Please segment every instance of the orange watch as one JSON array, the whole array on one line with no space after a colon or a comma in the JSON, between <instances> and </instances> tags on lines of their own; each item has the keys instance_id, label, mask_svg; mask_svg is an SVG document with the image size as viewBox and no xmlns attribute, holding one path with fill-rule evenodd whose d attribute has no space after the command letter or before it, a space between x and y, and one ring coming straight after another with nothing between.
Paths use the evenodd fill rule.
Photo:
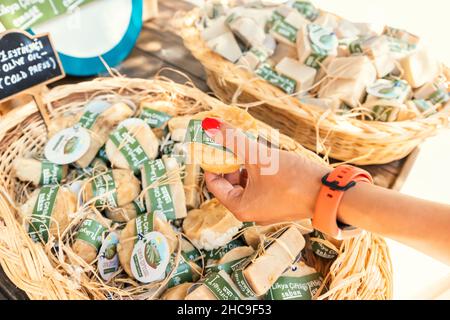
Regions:
<instances>
[{"instance_id":1,"label":"orange watch","mask_svg":"<svg viewBox=\"0 0 450 320\"><path fill-rule=\"evenodd\" d=\"M317 230L338 240L344 240L356 236L361 233L360 229L340 223L337 218L339 206L346 191L356 186L357 182L361 182L373 184L373 180L370 174L364 170L348 165L343 165L336 168L336 169L322 178L322 186L317 199L313 221L313 227Z\"/></svg>"}]
</instances>

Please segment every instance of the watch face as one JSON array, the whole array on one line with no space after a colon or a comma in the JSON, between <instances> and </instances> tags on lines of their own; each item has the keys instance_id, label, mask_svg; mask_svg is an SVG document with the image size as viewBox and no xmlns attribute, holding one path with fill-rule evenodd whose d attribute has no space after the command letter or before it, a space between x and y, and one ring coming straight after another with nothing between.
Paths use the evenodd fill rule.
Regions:
<instances>
[{"instance_id":1,"label":"watch face","mask_svg":"<svg viewBox=\"0 0 450 320\"><path fill-rule=\"evenodd\" d=\"M142 27L143 0L95 0L75 8L68 12L32 27L29 31L35 34L50 33L53 43L59 54L66 73L77 76L85 76L97 74L107 70L99 57L102 57L107 64L112 67L117 65L126 58L133 48Z\"/></svg>"}]
</instances>

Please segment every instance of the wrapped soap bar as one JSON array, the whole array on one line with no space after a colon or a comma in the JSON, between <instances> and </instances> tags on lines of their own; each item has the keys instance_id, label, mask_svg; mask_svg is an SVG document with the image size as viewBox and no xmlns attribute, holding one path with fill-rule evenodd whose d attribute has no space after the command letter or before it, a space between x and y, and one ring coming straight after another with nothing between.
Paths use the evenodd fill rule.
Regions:
<instances>
[{"instance_id":1,"label":"wrapped soap bar","mask_svg":"<svg viewBox=\"0 0 450 320\"><path fill-rule=\"evenodd\" d=\"M190 163L195 163L200 165L203 170L219 174L233 173L240 169L242 162L232 151L221 145L216 144L202 129L201 123L204 118L209 117L221 119L242 130L250 136L254 137L258 137L258 126L256 120L247 113L238 108L232 106L224 108L215 108L210 111L200 113L194 116L189 125L185 140L188 146L188 154Z\"/></svg>"},{"instance_id":2,"label":"wrapped soap bar","mask_svg":"<svg viewBox=\"0 0 450 320\"><path fill-rule=\"evenodd\" d=\"M65 230L69 225L71 220L69 216L76 211L77 205L76 195L66 188L57 185L51 186L44 186L34 191L27 200L20 208L20 212L26 229L34 242L48 242L51 236L57 239Z\"/></svg>"},{"instance_id":3,"label":"wrapped soap bar","mask_svg":"<svg viewBox=\"0 0 450 320\"><path fill-rule=\"evenodd\" d=\"M107 207L105 211L106 216L113 221L118 222L127 222L135 218L139 215L147 213L145 206L140 200L136 199L133 202L117 208Z\"/></svg>"},{"instance_id":4,"label":"wrapped soap bar","mask_svg":"<svg viewBox=\"0 0 450 320\"><path fill-rule=\"evenodd\" d=\"M323 279L320 273L319 273L314 269L301 262L295 264L279 278L272 286L266 295L264 300L312 300L322 285Z\"/></svg>"},{"instance_id":5,"label":"wrapped soap bar","mask_svg":"<svg viewBox=\"0 0 450 320\"><path fill-rule=\"evenodd\" d=\"M178 116L169 120L168 125L172 140L178 142L183 142L186 135L187 130L190 120L191 122L192 116Z\"/></svg>"},{"instance_id":6,"label":"wrapped soap bar","mask_svg":"<svg viewBox=\"0 0 450 320\"><path fill-rule=\"evenodd\" d=\"M141 189L139 180L133 175L131 170L113 169L96 175L86 186L85 190L86 198L86 202L92 199L96 199L94 205L99 208L115 208L124 206L130 203L139 196Z\"/></svg>"},{"instance_id":7,"label":"wrapped soap bar","mask_svg":"<svg viewBox=\"0 0 450 320\"><path fill-rule=\"evenodd\" d=\"M198 285L190 288L192 291L186 296L185 300L241 300L241 296L238 289L233 282L227 273L223 271L216 273L211 273L204 279L202 283Z\"/></svg>"},{"instance_id":8,"label":"wrapped soap bar","mask_svg":"<svg viewBox=\"0 0 450 320\"><path fill-rule=\"evenodd\" d=\"M212 263L206 266L206 273L213 272L218 272L222 270L231 275L235 270L242 262L245 259L250 256L254 253L254 249L251 247L237 247L224 255L221 259L213 261Z\"/></svg>"},{"instance_id":9,"label":"wrapped soap bar","mask_svg":"<svg viewBox=\"0 0 450 320\"><path fill-rule=\"evenodd\" d=\"M426 84L426 83L434 81L441 73L441 67L437 61L434 58L433 59L425 48L421 48L410 55L400 60L401 67L403 68L404 74L404 79L415 89L420 87Z\"/></svg>"},{"instance_id":10,"label":"wrapped soap bar","mask_svg":"<svg viewBox=\"0 0 450 320\"><path fill-rule=\"evenodd\" d=\"M91 213L81 224L76 234L74 243L72 246L73 251L88 264L91 264L97 257L98 252L106 235L112 222L98 215Z\"/></svg>"},{"instance_id":11,"label":"wrapped soap bar","mask_svg":"<svg viewBox=\"0 0 450 320\"><path fill-rule=\"evenodd\" d=\"M78 160L75 163L82 168L86 168L89 165L106 142L111 131L122 121L130 117L134 112L131 107L126 104L121 102L112 104L106 101L100 100L94 100L87 105L78 121L78 125L89 130L91 140L89 148L86 154Z\"/></svg>"},{"instance_id":12,"label":"wrapped soap bar","mask_svg":"<svg viewBox=\"0 0 450 320\"><path fill-rule=\"evenodd\" d=\"M300 92L305 93L313 86L317 71L316 69L307 66L302 64L295 60L289 58L285 58L274 68L278 73L296 81L296 93Z\"/></svg>"},{"instance_id":13,"label":"wrapped soap bar","mask_svg":"<svg viewBox=\"0 0 450 320\"><path fill-rule=\"evenodd\" d=\"M209 250L216 249L230 242L242 226L242 222L238 221L231 212L222 205L217 199L213 199L202 204L199 209L191 210L183 222L183 230L187 237L199 248Z\"/></svg>"},{"instance_id":14,"label":"wrapped soap bar","mask_svg":"<svg viewBox=\"0 0 450 320\"><path fill-rule=\"evenodd\" d=\"M290 227L280 235L266 247L264 251L259 254L255 257L249 258L247 262L243 264L239 269L232 274L232 278L241 292L245 297L260 296L264 295L289 266L293 264L305 246L305 241L300 231L295 227Z\"/></svg>"},{"instance_id":15,"label":"wrapped soap bar","mask_svg":"<svg viewBox=\"0 0 450 320\"><path fill-rule=\"evenodd\" d=\"M149 213L144 215L139 216L135 219L129 221L121 233L120 237L120 241L117 247L120 263L127 274L131 277L135 277L132 271L131 260L132 260L133 252L138 241L154 231L156 231L164 236L168 244L169 250L169 254L173 253L177 247L178 241L177 235L168 222L166 222L157 215L152 213ZM164 267L161 274L164 275L166 270Z\"/></svg>"},{"instance_id":16,"label":"wrapped soap bar","mask_svg":"<svg viewBox=\"0 0 450 320\"><path fill-rule=\"evenodd\" d=\"M187 213L185 203L185 194L180 174L181 170L176 159L165 156L163 158L147 162L143 164L141 173L142 177L142 182L145 195L146 208L151 212L160 212L169 220L180 219L186 217Z\"/></svg>"},{"instance_id":17,"label":"wrapped soap bar","mask_svg":"<svg viewBox=\"0 0 450 320\"><path fill-rule=\"evenodd\" d=\"M195 284L187 282L174 287L168 289L161 295L160 299L163 300L174 300L178 301L180 300L184 300L188 294L189 289Z\"/></svg>"},{"instance_id":18,"label":"wrapped soap bar","mask_svg":"<svg viewBox=\"0 0 450 320\"><path fill-rule=\"evenodd\" d=\"M369 58L365 56L354 56L350 57L333 59L328 66L328 75L330 78L322 83L318 94L318 98L323 99L338 99L351 107L357 107L365 96L367 86L371 85L375 82L377 75L376 70Z\"/></svg>"},{"instance_id":19,"label":"wrapped soap bar","mask_svg":"<svg viewBox=\"0 0 450 320\"><path fill-rule=\"evenodd\" d=\"M360 34L360 30L359 29L356 25L349 21L344 19L341 19L338 24L338 26L334 29L338 38L341 39L353 39L357 38Z\"/></svg>"},{"instance_id":20,"label":"wrapped soap bar","mask_svg":"<svg viewBox=\"0 0 450 320\"><path fill-rule=\"evenodd\" d=\"M337 56L338 40L333 31L316 24L310 24L302 27L299 31L297 38L297 46L298 58L300 62L314 68L319 69L322 62L328 57L333 56Z\"/></svg>"},{"instance_id":21,"label":"wrapped soap bar","mask_svg":"<svg viewBox=\"0 0 450 320\"><path fill-rule=\"evenodd\" d=\"M130 118L120 123L120 124L115 131L111 133L109 139L106 144L106 153L113 166L117 168L132 170L136 173L139 172L140 168L143 163L156 158L158 154L159 144L158 139L145 121L135 118Z\"/></svg>"},{"instance_id":22,"label":"wrapped soap bar","mask_svg":"<svg viewBox=\"0 0 450 320\"><path fill-rule=\"evenodd\" d=\"M242 55L242 52L232 32L227 32L211 40L207 41L207 45L210 49L214 51L226 59L233 63L239 60Z\"/></svg>"},{"instance_id":23,"label":"wrapped soap bar","mask_svg":"<svg viewBox=\"0 0 450 320\"><path fill-rule=\"evenodd\" d=\"M24 158L18 157L13 162L13 170L15 177L22 181L27 182L31 182L34 186L43 185L51 185L60 184L63 179L67 176L68 169L68 165L57 165L46 160L40 161L35 159L29 158Z\"/></svg>"}]
</instances>

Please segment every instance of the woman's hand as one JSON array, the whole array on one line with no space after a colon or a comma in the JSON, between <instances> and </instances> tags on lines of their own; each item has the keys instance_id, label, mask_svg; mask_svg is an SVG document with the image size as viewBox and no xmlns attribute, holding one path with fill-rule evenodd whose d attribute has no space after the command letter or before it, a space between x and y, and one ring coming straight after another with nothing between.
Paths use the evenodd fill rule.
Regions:
<instances>
[{"instance_id":1,"label":"woman's hand","mask_svg":"<svg viewBox=\"0 0 450 320\"><path fill-rule=\"evenodd\" d=\"M205 174L206 183L210 192L240 220L246 222L256 222L260 224L271 224L281 222L296 221L312 217L316 199L321 185L321 178L331 170L299 155L271 148L250 139L242 132L216 119L208 118L203 121L203 128L206 132L216 143L221 144L234 152L244 163L244 170L222 176L207 172Z\"/></svg>"}]
</instances>

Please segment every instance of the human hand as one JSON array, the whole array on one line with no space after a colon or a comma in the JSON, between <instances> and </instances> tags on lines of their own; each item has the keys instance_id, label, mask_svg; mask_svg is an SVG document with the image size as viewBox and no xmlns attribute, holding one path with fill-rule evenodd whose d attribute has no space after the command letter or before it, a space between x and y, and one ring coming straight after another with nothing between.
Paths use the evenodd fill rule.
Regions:
<instances>
[{"instance_id":1,"label":"human hand","mask_svg":"<svg viewBox=\"0 0 450 320\"><path fill-rule=\"evenodd\" d=\"M327 167L316 163L303 156L271 148L248 138L243 132L225 123L213 118L207 118L202 122L203 129L216 143L221 144L229 149L243 161L244 165L242 170L224 176L205 172L205 179L209 191L242 222L256 222L262 225L272 224L281 222L296 221L312 217L317 196L320 190L322 177L330 171ZM269 175L265 169L273 166L277 164L276 170Z\"/></svg>"}]
</instances>

